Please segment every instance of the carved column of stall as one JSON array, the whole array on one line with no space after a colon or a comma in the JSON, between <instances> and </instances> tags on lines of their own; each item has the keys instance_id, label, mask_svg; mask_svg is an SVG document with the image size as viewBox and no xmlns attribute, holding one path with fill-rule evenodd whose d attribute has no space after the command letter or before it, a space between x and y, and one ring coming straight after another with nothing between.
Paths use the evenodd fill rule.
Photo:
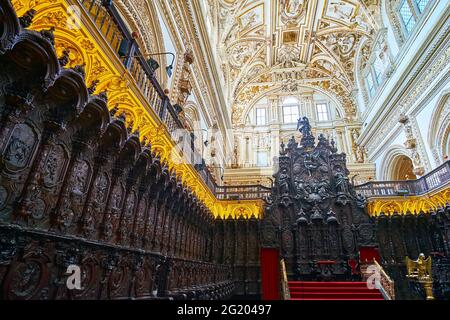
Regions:
<instances>
[{"instance_id":1,"label":"carved column of stall","mask_svg":"<svg viewBox=\"0 0 450 320\"><path fill-rule=\"evenodd\" d=\"M140 168L141 177L137 185L137 200L134 213L130 220L130 247L144 248L144 241L143 241L145 226L150 206L150 193L149 195L151 172L150 166L152 163L153 158L150 145L147 145L147 141L145 139L142 143L142 149L137 167Z\"/></svg>"},{"instance_id":2,"label":"carved column of stall","mask_svg":"<svg viewBox=\"0 0 450 320\"><path fill-rule=\"evenodd\" d=\"M108 215L107 207L112 190L111 185L115 182L112 170L113 165L117 159L118 153L118 139L110 141L107 137L113 130L113 122L123 124L123 119L113 119L101 136L92 136L92 143L87 140L82 140L82 144L86 143L85 151L76 159L70 174L70 178L67 184L67 188L61 198L61 205L58 210L60 218L73 221L67 228L68 233L80 234L84 222L87 222L85 232L88 233L96 231L95 238L99 239L103 239L103 225L105 210ZM111 116L114 116L116 109L111 110ZM88 227L92 221L94 227Z\"/></svg>"},{"instance_id":3,"label":"carved column of stall","mask_svg":"<svg viewBox=\"0 0 450 320\"><path fill-rule=\"evenodd\" d=\"M206 208L205 207L203 214L201 223L199 226L199 243L198 250L197 254L200 261L205 261L205 242L207 234L207 223L208 223L207 219L207 215L208 213Z\"/></svg>"},{"instance_id":4,"label":"carved column of stall","mask_svg":"<svg viewBox=\"0 0 450 320\"><path fill-rule=\"evenodd\" d=\"M212 240L211 227L211 213L207 212L208 215L205 217L206 223L204 227L203 236L203 244L202 255L201 253L202 258L200 258L204 261L212 262L211 256L209 253L211 249L210 244L211 238Z\"/></svg>"},{"instance_id":5,"label":"carved column of stall","mask_svg":"<svg viewBox=\"0 0 450 320\"><path fill-rule=\"evenodd\" d=\"M205 209L201 210L203 211L199 219L197 227L197 239L196 258L197 260L202 261L202 255L201 255L203 243L204 234L204 230L205 222L206 224L204 213L205 215Z\"/></svg>"},{"instance_id":6,"label":"carved column of stall","mask_svg":"<svg viewBox=\"0 0 450 320\"><path fill-rule=\"evenodd\" d=\"M171 234L176 217L176 212L178 209L178 204L179 198L178 200L177 178L175 174L171 174L170 180L171 186L170 191L169 200L167 204L167 214L163 226L163 237L162 235L163 245L161 251L164 255L169 255L170 245L170 240Z\"/></svg>"},{"instance_id":7,"label":"carved column of stall","mask_svg":"<svg viewBox=\"0 0 450 320\"><path fill-rule=\"evenodd\" d=\"M168 251L168 255L171 256L176 257L177 248L178 232L178 228L180 224L181 214L182 209L183 205L183 200L182 196L183 196L181 184L177 183L176 199L177 205L173 212L173 222L170 229L169 242Z\"/></svg>"},{"instance_id":8,"label":"carved column of stall","mask_svg":"<svg viewBox=\"0 0 450 320\"><path fill-rule=\"evenodd\" d=\"M189 256L190 252L190 243L191 225L191 220L194 213L195 207L195 201L194 197L191 192L189 192L188 205L188 211L187 209L185 220L184 218L185 223L183 239L182 245L183 247L183 253L182 257L186 260Z\"/></svg>"},{"instance_id":9,"label":"carved column of stall","mask_svg":"<svg viewBox=\"0 0 450 320\"><path fill-rule=\"evenodd\" d=\"M192 230L192 221L195 209L195 200L193 196L194 195L190 195L191 199L190 200L190 206L188 214L186 217L186 222L185 233L183 241L184 252L183 257L185 259L189 259L190 253L190 248L191 242L190 242Z\"/></svg>"},{"instance_id":10,"label":"carved column of stall","mask_svg":"<svg viewBox=\"0 0 450 320\"><path fill-rule=\"evenodd\" d=\"M204 260L212 263L212 248L213 232L212 227L213 229L213 217L212 212L208 212L207 223L207 225L205 229L205 234L204 255Z\"/></svg>"},{"instance_id":11,"label":"carved column of stall","mask_svg":"<svg viewBox=\"0 0 450 320\"><path fill-rule=\"evenodd\" d=\"M161 247L159 252L164 255L167 255L168 251L168 247L169 245L168 241L170 234L170 228L174 215L173 210L175 209L176 201L175 197L176 183L176 177L170 173L169 179L168 192L168 198L166 202L165 209L165 213L166 213L162 222L161 243Z\"/></svg>"},{"instance_id":12,"label":"carved column of stall","mask_svg":"<svg viewBox=\"0 0 450 320\"><path fill-rule=\"evenodd\" d=\"M209 234L207 246L208 250L207 249L207 254L208 262L209 260L212 264L214 261L214 250L215 228L215 224L216 220L213 216L212 214L211 214L209 222L209 226L208 230Z\"/></svg>"},{"instance_id":13,"label":"carved column of stall","mask_svg":"<svg viewBox=\"0 0 450 320\"><path fill-rule=\"evenodd\" d=\"M180 255L178 255L182 258L186 258L186 250L187 248L186 243L188 228L188 218L191 212L192 206L192 197L190 194L188 190L186 190L185 203L185 210L183 214L182 221L182 227L180 231Z\"/></svg>"},{"instance_id":14,"label":"carved column of stall","mask_svg":"<svg viewBox=\"0 0 450 320\"><path fill-rule=\"evenodd\" d=\"M168 209L168 205L170 201L171 191L170 177L170 173L168 169L164 163L161 176L161 182L159 182L163 184L161 191L158 205L157 218L155 222L155 229L154 244L153 251L160 253L165 244L163 242L164 231L164 227L166 220L167 215L169 214Z\"/></svg>"},{"instance_id":15,"label":"carved column of stall","mask_svg":"<svg viewBox=\"0 0 450 320\"><path fill-rule=\"evenodd\" d=\"M78 167L77 164L82 163L93 163L93 173L99 172L99 168L103 161L95 161L95 154L100 146L100 142L98 138L102 134L99 123L98 127L90 128L86 128L80 127L79 132L76 134L72 143L72 152L62 184L60 193L55 207L52 211L51 218L51 227L52 231L57 231L67 233L73 228L74 224L81 218L82 209L79 205L75 210L73 202L76 199L72 196L76 173ZM99 205L104 202L108 190L107 179L98 184L99 194L101 199ZM89 193L86 198L89 199Z\"/></svg>"},{"instance_id":16,"label":"carved column of stall","mask_svg":"<svg viewBox=\"0 0 450 320\"><path fill-rule=\"evenodd\" d=\"M145 170L146 165L145 160L141 158L139 163L135 161L138 156L138 152L140 151L139 134L138 132L132 134L131 138L135 140L135 154L131 155L129 161L130 165L128 174L126 177L126 189L124 199L125 199L122 211L117 221L115 236L115 243L126 246L129 245L130 237L130 232L132 231L133 223L133 219L139 203L138 194L139 185L144 175L142 174Z\"/></svg>"},{"instance_id":17,"label":"carved column of stall","mask_svg":"<svg viewBox=\"0 0 450 320\"><path fill-rule=\"evenodd\" d=\"M223 251L223 219L219 218L215 218L217 219L213 219L212 234L212 262L215 263L222 263Z\"/></svg>"},{"instance_id":18,"label":"carved column of stall","mask_svg":"<svg viewBox=\"0 0 450 320\"><path fill-rule=\"evenodd\" d=\"M199 248L199 260L203 261L207 261L205 252L206 250L206 242L208 235L208 226L209 222L208 219L208 215L210 214L207 209L206 209L204 214L202 223L200 226L200 236L201 242Z\"/></svg>"},{"instance_id":19,"label":"carved column of stall","mask_svg":"<svg viewBox=\"0 0 450 320\"><path fill-rule=\"evenodd\" d=\"M62 121L54 121L49 119L44 121L43 133L34 159L30 166L30 172L25 181L24 188L20 194L18 204L14 213L14 220L16 223L28 225L29 223L36 224L44 218L45 203L41 196L41 183L43 166L46 158L52 147L56 142L57 136L62 133L63 124Z\"/></svg>"},{"instance_id":20,"label":"carved column of stall","mask_svg":"<svg viewBox=\"0 0 450 320\"><path fill-rule=\"evenodd\" d=\"M157 185L158 191L157 195L154 201L154 209L153 214L154 212L153 222L151 226L151 235L152 233L151 242L151 251L155 252L156 249L159 244L158 233L158 226L160 222L161 218L161 209L164 205L165 197L165 179L162 173L161 173L155 183ZM161 166L161 172L162 170L162 164Z\"/></svg>"},{"instance_id":21,"label":"carved column of stall","mask_svg":"<svg viewBox=\"0 0 450 320\"><path fill-rule=\"evenodd\" d=\"M157 204L157 200L159 196L159 185L157 184L158 178L157 169L157 165L160 160L153 156L152 155L153 159L151 164L149 178L147 188L149 189L147 199L148 203L146 216L144 224L142 240L142 248L146 250L151 250L152 244L153 239L154 223L156 216Z\"/></svg>"},{"instance_id":22,"label":"carved column of stall","mask_svg":"<svg viewBox=\"0 0 450 320\"><path fill-rule=\"evenodd\" d=\"M189 259L196 259L196 250L197 242L196 244L197 238L197 233L198 235L197 228L198 220L200 213L200 207L198 207L198 204L196 200L196 207L193 214L191 222L191 231L189 240L189 253L190 251Z\"/></svg>"},{"instance_id":23,"label":"carved column of stall","mask_svg":"<svg viewBox=\"0 0 450 320\"><path fill-rule=\"evenodd\" d=\"M213 239L212 226L212 213L208 212L207 223L205 230L204 246L203 253L203 261L207 261L212 263L213 261L211 253L212 250L211 245Z\"/></svg>"},{"instance_id":24,"label":"carved column of stall","mask_svg":"<svg viewBox=\"0 0 450 320\"><path fill-rule=\"evenodd\" d=\"M174 255L177 257L181 257L183 253L183 237L185 225L186 212L188 208L188 196L187 191L181 184L181 193L182 191L180 202L180 209L178 212L178 220L176 228L175 241L175 250Z\"/></svg>"},{"instance_id":25,"label":"carved column of stall","mask_svg":"<svg viewBox=\"0 0 450 320\"><path fill-rule=\"evenodd\" d=\"M101 221L102 230L101 234L102 240L113 243L116 243L118 237L119 225L123 210L131 210L135 200L129 198L129 191L127 188L127 178L131 169L133 164L131 159L126 156L131 157L131 155L122 147L115 151L120 154L117 158L113 165L112 172L112 176L111 191L106 209ZM94 219L93 214L87 207L84 211L81 223L81 229L84 236L88 237L93 231ZM126 201L131 199L132 203Z\"/></svg>"},{"instance_id":26,"label":"carved column of stall","mask_svg":"<svg viewBox=\"0 0 450 320\"><path fill-rule=\"evenodd\" d=\"M183 249L182 251L183 245L183 239L185 227L185 218L187 213L188 203L187 191L181 184L182 191L180 208L178 220L176 232L175 247L175 254L173 254L177 257L182 257L183 253Z\"/></svg>"},{"instance_id":27,"label":"carved column of stall","mask_svg":"<svg viewBox=\"0 0 450 320\"><path fill-rule=\"evenodd\" d=\"M176 248L177 233L177 229L179 224L180 217L180 213L182 206L182 188L181 184L177 178L176 184L173 202L174 202L174 206L172 210L172 221L169 228L169 233L167 251L167 255L171 256L175 256Z\"/></svg>"},{"instance_id":28,"label":"carved column of stall","mask_svg":"<svg viewBox=\"0 0 450 320\"><path fill-rule=\"evenodd\" d=\"M199 209L198 207L197 213L194 219L194 230L192 242L192 245L193 259L197 260L198 258L199 238L200 237L199 226L201 222L201 217L203 209L202 205L199 201L198 203Z\"/></svg>"},{"instance_id":29,"label":"carved column of stall","mask_svg":"<svg viewBox=\"0 0 450 320\"><path fill-rule=\"evenodd\" d=\"M189 240L189 250L190 254L189 259L196 259L195 254L196 254L197 238L198 232L197 228L201 209L199 200L197 199L196 198L195 205L194 214L192 215L191 224L191 231Z\"/></svg>"},{"instance_id":30,"label":"carved column of stall","mask_svg":"<svg viewBox=\"0 0 450 320\"><path fill-rule=\"evenodd\" d=\"M200 238L201 236L201 230L202 218L203 212L202 214L203 208L200 208L200 210L195 223L195 228L194 247L194 256L196 260L199 260Z\"/></svg>"},{"instance_id":31,"label":"carved column of stall","mask_svg":"<svg viewBox=\"0 0 450 320\"><path fill-rule=\"evenodd\" d=\"M199 236L200 240L198 252L198 259L201 261L206 261L205 256L205 242L207 235L207 229L208 223L206 214L208 214L208 213L205 209L205 212L202 218L202 223L199 227Z\"/></svg>"}]
</instances>

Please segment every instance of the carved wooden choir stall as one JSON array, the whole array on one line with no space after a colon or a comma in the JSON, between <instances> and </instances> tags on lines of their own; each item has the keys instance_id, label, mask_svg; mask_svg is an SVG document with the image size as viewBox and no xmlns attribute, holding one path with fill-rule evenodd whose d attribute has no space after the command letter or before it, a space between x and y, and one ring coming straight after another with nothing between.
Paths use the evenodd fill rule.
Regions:
<instances>
[{"instance_id":1,"label":"carved wooden choir stall","mask_svg":"<svg viewBox=\"0 0 450 320\"><path fill-rule=\"evenodd\" d=\"M68 51L58 58L55 53L53 30L32 31L26 30L33 18L34 10L17 19L9 0L0 0L0 112L0 298L5 299L152 299L156 298L209 299L227 298L233 293L229 267L212 263L211 233L213 229L213 215L179 180L151 150L151 146L139 140L139 132L132 132L125 124L125 116L107 109L106 94L93 95L94 87L86 88L84 67L64 68L68 61ZM66 270L69 265L79 265L82 271L82 290L71 291L66 288Z\"/></svg>"}]
</instances>

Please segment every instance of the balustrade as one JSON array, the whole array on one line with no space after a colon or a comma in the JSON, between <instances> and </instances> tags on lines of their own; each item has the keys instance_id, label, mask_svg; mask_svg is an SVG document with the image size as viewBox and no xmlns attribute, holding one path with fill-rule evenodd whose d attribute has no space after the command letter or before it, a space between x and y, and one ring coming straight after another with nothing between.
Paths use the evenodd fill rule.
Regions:
<instances>
[{"instance_id":1,"label":"balustrade","mask_svg":"<svg viewBox=\"0 0 450 320\"><path fill-rule=\"evenodd\" d=\"M450 161L448 161L424 176L416 180L396 181L375 181L366 183L355 187L356 191L363 194L367 197L401 196L419 196L449 185L450 181Z\"/></svg>"}]
</instances>

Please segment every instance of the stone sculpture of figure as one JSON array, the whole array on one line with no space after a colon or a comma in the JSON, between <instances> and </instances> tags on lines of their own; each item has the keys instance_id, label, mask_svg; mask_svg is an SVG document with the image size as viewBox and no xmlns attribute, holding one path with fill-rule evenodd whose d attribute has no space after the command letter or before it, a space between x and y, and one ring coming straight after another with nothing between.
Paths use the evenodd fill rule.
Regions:
<instances>
[{"instance_id":1,"label":"stone sculpture of figure","mask_svg":"<svg viewBox=\"0 0 450 320\"><path fill-rule=\"evenodd\" d=\"M344 174L340 172L339 172L335 174L336 182L336 189L337 193L347 193L348 191L348 178L344 176Z\"/></svg>"},{"instance_id":2,"label":"stone sculpture of figure","mask_svg":"<svg viewBox=\"0 0 450 320\"><path fill-rule=\"evenodd\" d=\"M358 193L356 197L356 203L358 207L363 208L365 207L366 203L366 198L363 194L359 193Z\"/></svg>"},{"instance_id":3,"label":"stone sculpture of figure","mask_svg":"<svg viewBox=\"0 0 450 320\"><path fill-rule=\"evenodd\" d=\"M354 145L355 144L356 144L357 141L359 137L358 133L356 129L353 129L351 133L352 135Z\"/></svg>"},{"instance_id":4,"label":"stone sculpture of figure","mask_svg":"<svg viewBox=\"0 0 450 320\"><path fill-rule=\"evenodd\" d=\"M285 195L289 194L290 187L289 180L289 176L287 173L287 169L285 168L283 168L279 176L279 187L280 193L281 195Z\"/></svg>"},{"instance_id":5,"label":"stone sculpture of figure","mask_svg":"<svg viewBox=\"0 0 450 320\"><path fill-rule=\"evenodd\" d=\"M311 134L311 126L307 117L303 117L303 118L298 119L297 130L301 132L303 136L303 137L310 136Z\"/></svg>"},{"instance_id":6,"label":"stone sculpture of figure","mask_svg":"<svg viewBox=\"0 0 450 320\"><path fill-rule=\"evenodd\" d=\"M318 193L322 200L327 199L329 196L328 187L328 183L325 178L318 184Z\"/></svg>"},{"instance_id":7,"label":"stone sculpture of figure","mask_svg":"<svg viewBox=\"0 0 450 320\"><path fill-rule=\"evenodd\" d=\"M365 158L364 153L364 148L360 146L357 146L356 151L356 159L358 163L364 163L364 156Z\"/></svg>"}]
</instances>

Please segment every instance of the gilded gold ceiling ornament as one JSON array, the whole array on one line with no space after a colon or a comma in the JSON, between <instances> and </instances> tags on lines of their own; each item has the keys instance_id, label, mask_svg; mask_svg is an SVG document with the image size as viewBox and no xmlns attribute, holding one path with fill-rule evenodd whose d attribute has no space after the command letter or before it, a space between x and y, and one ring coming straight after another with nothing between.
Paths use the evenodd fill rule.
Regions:
<instances>
[{"instance_id":1,"label":"gilded gold ceiling ornament","mask_svg":"<svg viewBox=\"0 0 450 320\"><path fill-rule=\"evenodd\" d=\"M280 8L280 13L281 19L284 24L291 25L297 25L300 21L301 18L305 15L308 2L307 0L279 0Z\"/></svg>"}]
</instances>

